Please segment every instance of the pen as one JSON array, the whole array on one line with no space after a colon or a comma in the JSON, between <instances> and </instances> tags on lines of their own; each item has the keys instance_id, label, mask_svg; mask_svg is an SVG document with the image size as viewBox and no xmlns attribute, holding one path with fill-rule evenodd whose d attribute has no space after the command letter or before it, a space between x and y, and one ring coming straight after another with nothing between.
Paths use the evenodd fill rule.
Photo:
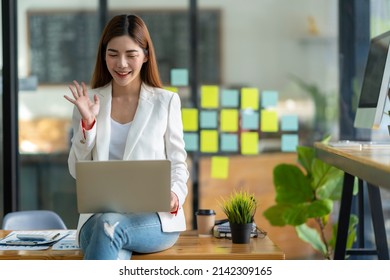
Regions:
<instances>
[{"instance_id":1,"label":"pen","mask_svg":"<svg viewBox=\"0 0 390 280\"><path fill-rule=\"evenodd\" d=\"M52 241L56 239L60 234L61 233L58 233L54 235L51 239Z\"/></svg>"}]
</instances>

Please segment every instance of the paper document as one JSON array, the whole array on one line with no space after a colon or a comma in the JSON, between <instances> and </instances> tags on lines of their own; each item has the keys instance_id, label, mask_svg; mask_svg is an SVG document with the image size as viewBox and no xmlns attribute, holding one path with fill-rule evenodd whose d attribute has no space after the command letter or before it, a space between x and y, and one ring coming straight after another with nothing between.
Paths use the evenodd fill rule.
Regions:
<instances>
[{"instance_id":1,"label":"paper document","mask_svg":"<svg viewBox=\"0 0 390 280\"><path fill-rule=\"evenodd\" d=\"M0 249L4 250L6 246L7 247L11 247L15 246L12 250L21 250L16 247L23 247L23 250L29 250L24 247L31 248L31 250L36 250L36 247L42 247L39 249L46 249L53 244L57 242L69 234L69 230L53 230L51 231L13 231L4 238L0 240Z\"/></svg>"},{"instance_id":2,"label":"paper document","mask_svg":"<svg viewBox=\"0 0 390 280\"><path fill-rule=\"evenodd\" d=\"M77 245L76 240L76 230L70 230L68 235L59 241L54 244L53 243L52 250L78 250L81 248Z\"/></svg>"}]
</instances>

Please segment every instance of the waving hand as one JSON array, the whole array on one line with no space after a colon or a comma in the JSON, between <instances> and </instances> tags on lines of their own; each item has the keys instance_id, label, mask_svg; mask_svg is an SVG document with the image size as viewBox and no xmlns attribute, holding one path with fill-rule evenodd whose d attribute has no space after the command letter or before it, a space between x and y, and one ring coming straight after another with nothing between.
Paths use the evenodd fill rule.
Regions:
<instances>
[{"instance_id":1,"label":"waving hand","mask_svg":"<svg viewBox=\"0 0 390 280\"><path fill-rule=\"evenodd\" d=\"M86 85L83 81L80 85L77 81L73 81L73 85L69 85L69 88L72 93L73 98L66 95L63 97L66 99L77 107L81 115L83 124L87 129L93 126L95 119L99 112L99 98L94 94L93 101L89 98Z\"/></svg>"}]
</instances>

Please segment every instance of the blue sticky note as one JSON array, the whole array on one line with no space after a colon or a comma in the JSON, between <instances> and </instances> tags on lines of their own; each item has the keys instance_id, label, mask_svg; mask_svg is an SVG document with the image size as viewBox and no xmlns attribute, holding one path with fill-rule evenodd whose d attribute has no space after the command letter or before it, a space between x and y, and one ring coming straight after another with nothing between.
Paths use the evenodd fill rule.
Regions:
<instances>
[{"instance_id":1,"label":"blue sticky note","mask_svg":"<svg viewBox=\"0 0 390 280\"><path fill-rule=\"evenodd\" d=\"M221 151L226 152L238 152L238 135L236 134L230 134L222 133L221 136Z\"/></svg>"},{"instance_id":2,"label":"blue sticky note","mask_svg":"<svg viewBox=\"0 0 390 280\"><path fill-rule=\"evenodd\" d=\"M189 82L189 77L188 70L186 69L171 69L171 85L174 86L188 86Z\"/></svg>"},{"instance_id":3,"label":"blue sticky note","mask_svg":"<svg viewBox=\"0 0 390 280\"><path fill-rule=\"evenodd\" d=\"M263 108L271 107L275 107L277 106L278 98L278 92L276 91L263 91L261 94L261 103Z\"/></svg>"},{"instance_id":4,"label":"blue sticky note","mask_svg":"<svg viewBox=\"0 0 390 280\"><path fill-rule=\"evenodd\" d=\"M259 113L251 110L244 110L242 113L242 127L243 129L254 130L258 130L259 128Z\"/></svg>"},{"instance_id":5,"label":"blue sticky note","mask_svg":"<svg viewBox=\"0 0 390 280\"><path fill-rule=\"evenodd\" d=\"M239 92L238 90L228 89L224 89L222 90L221 99L221 105L222 107L233 108L238 108L239 106Z\"/></svg>"},{"instance_id":6,"label":"blue sticky note","mask_svg":"<svg viewBox=\"0 0 390 280\"><path fill-rule=\"evenodd\" d=\"M297 131L298 129L298 116L296 115L286 115L281 117L281 130L284 131Z\"/></svg>"},{"instance_id":7,"label":"blue sticky note","mask_svg":"<svg viewBox=\"0 0 390 280\"><path fill-rule=\"evenodd\" d=\"M204 110L200 112L200 128L204 129L211 128L209 129L213 129L217 128L218 124L218 115L217 111L204 111Z\"/></svg>"},{"instance_id":8,"label":"blue sticky note","mask_svg":"<svg viewBox=\"0 0 390 280\"><path fill-rule=\"evenodd\" d=\"M198 151L199 149L199 142L198 140L199 138L197 133L184 133L184 136L183 136L185 144L185 150L188 152L194 151Z\"/></svg>"},{"instance_id":9,"label":"blue sticky note","mask_svg":"<svg viewBox=\"0 0 390 280\"><path fill-rule=\"evenodd\" d=\"M283 134L281 138L281 150L284 152L296 152L297 148L298 144L299 146L299 142L298 135L296 134Z\"/></svg>"}]
</instances>

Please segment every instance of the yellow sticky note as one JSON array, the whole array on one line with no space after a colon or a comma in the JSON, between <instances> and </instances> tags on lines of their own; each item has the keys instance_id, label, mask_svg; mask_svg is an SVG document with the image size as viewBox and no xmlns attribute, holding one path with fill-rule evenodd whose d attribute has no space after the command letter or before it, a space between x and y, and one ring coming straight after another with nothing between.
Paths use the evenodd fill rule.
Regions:
<instances>
[{"instance_id":1,"label":"yellow sticky note","mask_svg":"<svg viewBox=\"0 0 390 280\"><path fill-rule=\"evenodd\" d=\"M220 127L221 131L226 132L237 132L238 130L238 123L239 119L238 110L234 109L222 109L220 113L221 121Z\"/></svg>"},{"instance_id":2,"label":"yellow sticky note","mask_svg":"<svg viewBox=\"0 0 390 280\"><path fill-rule=\"evenodd\" d=\"M254 155L258 154L258 146L259 136L257 132L243 132L241 135L241 153L244 155Z\"/></svg>"},{"instance_id":3,"label":"yellow sticky note","mask_svg":"<svg viewBox=\"0 0 390 280\"><path fill-rule=\"evenodd\" d=\"M217 86L207 86L205 85L201 87L201 107L204 108L218 108L219 106L219 87Z\"/></svg>"},{"instance_id":4,"label":"yellow sticky note","mask_svg":"<svg viewBox=\"0 0 390 280\"><path fill-rule=\"evenodd\" d=\"M182 114L183 130L186 131L198 131L198 109L192 108L182 108Z\"/></svg>"},{"instance_id":5,"label":"yellow sticky note","mask_svg":"<svg viewBox=\"0 0 390 280\"><path fill-rule=\"evenodd\" d=\"M206 153L213 153L218 152L218 148L219 144L218 143L218 131L216 130L201 130L200 133L200 148L201 152Z\"/></svg>"},{"instance_id":6,"label":"yellow sticky note","mask_svg":"<svg viewBox=\"0 0 390 280\"><path fill-rule=\"evenodd\" d=\"M217 157L217 156L211 158L211 178L222 179L226 179L228 176L229 162L229 158L227 157Z\"/></svg>"},{"instance_id":7,"label":"yellow sticky note","mask_svg":"<svg viewBox=\"0 0 390 280\"><path fill-rule=\"evenodd\" d=\"M165 89L172 92L178 93L179 91L177 87L164 87L164 89Z\"/></svg>"},{"instance_id":8,"label":"yellow sticky note","mask_svg":"<svg viewBox=\"0 0 390 280\"><path fill-rule=\"evenodd\" d=\"M241 91L241 109L249 109L258 110L259 108L259 92L257 88L242 88Z\"/></svg>"},{"instance_id":9,"label":"yellow sticky note","mask_svg":"<svg viewBox=\"0 0 390 280\"><path fill-rule=\"evenodd\" d=\"M277 132L278 130L278 119L277 112L273 110L262 110L261 113L261 131L266 132Z\"/></svg>"}]
</instances>

